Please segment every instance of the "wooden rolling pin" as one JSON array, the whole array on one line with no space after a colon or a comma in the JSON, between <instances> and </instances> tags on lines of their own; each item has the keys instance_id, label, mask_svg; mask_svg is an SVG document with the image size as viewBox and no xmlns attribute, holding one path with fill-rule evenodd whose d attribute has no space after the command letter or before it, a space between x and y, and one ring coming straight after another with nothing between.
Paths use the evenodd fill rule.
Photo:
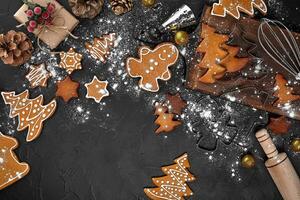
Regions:
<instances>
[{"instance_id":1,"label":"wooden rolling pin","mask_svg":"<svg viewBox=\"0 0 300 200\"><path fill-rule=\"evenodd\" d=\"M284 200L300 200L300 181L298 176L294 168L286 154L287 153L278 153L278 152L269 134L266 129L262 129L256 133L256 137L262 147L268 158L265 164L272 178L276 185Z\"/></svg>"}]
</instances>

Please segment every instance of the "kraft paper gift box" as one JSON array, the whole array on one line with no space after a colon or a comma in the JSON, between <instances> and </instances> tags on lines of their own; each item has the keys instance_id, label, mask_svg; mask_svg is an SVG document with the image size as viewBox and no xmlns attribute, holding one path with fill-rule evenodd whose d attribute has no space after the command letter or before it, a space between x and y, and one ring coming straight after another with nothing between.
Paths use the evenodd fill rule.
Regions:
<instances>
[{"instance_id":1,"label":"kraft paper gift box","mask_svg":"<svg viewBox=\"0 0 300 200\"><path fill-rule=\"evenodd\" d=\"M49 28L45 28L41 31L37 29L33 32L37 37L45 43L52 49L56 48L65 38L69 36L70 32L76 27L79 22L76 18L60 5L57 1L53 0L54 1L49 1L55 5L55 11L53 15L53 25L50 25ZM15 14L14 16L16 20L22 24L27 22L28 20L27 16L25 12L28 8L28 7L25 3ZM43 0L33 0L30 2L38 4L42 6L47 6L47 1Z\"/></svg>"}]
</instances>

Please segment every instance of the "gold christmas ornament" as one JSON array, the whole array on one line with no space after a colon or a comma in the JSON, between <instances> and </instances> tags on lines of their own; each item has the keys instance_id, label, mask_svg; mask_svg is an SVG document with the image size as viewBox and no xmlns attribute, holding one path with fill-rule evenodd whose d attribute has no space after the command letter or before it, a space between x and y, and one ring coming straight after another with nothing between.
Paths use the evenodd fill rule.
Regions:
<instances>
[{"instance_id":1,"label":"gold christmas ornament","mask_svg":"<svg viewBox=\"0 0 300 200\"><path fill-rule=\"evenodd\" d=\"M175 38L175 43L179 45L183 45L187 44L189 40L189 36L187 32L183 31L178 31L177 33L176 31Z\"/></svg>"},{"instance_id":2,"label":"gold christmas ornament","mask_svg":"<svg viewBox=\"0 0 300 200\"><path fill-rule=\"evenodd\" d=\"M255 161L254 157L250 154L247 154L243 156L241 160L241 163L242 167L247 168L253 168L255 165Z\"/></svg>"},{"instance_id":3,"label":"gold christmas ornament","mask_svg":"<svg viewBox=\"0 0 300 200\"><path fill-rule=\"evenodd\" d=\"M300 152L300 138L296 138L292 140L291 143L291 149L295 152Z\"/></svg>"},{"instance_id":4,"label":"gold christmas ornament","mask_svg":"<svg viewBox=\"0 0 300 200\"><path fill-rule=\"evenodd\" d=\"M156 0L142 0L142 4L146 7L152 7L156 2Z\"/></svg>"}]
</instances>

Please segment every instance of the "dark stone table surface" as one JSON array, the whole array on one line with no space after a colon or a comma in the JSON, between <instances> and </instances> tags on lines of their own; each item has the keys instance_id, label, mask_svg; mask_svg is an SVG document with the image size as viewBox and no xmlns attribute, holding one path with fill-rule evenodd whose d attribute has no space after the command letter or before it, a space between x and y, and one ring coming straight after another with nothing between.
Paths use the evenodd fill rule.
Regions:
<instances>
[{"instance_id":1,"label":"dark stone table surface","mask_svg":"<svg viewBox=\"0 0 300 200\"><path fill-rule=\"evenodd\" d=\"M148 25L158 26L177 8L184 3L192 7L197 16L201 16L201 11L204 1L196 0L158 0L158 5L152 9L143 8L139 0L134 0L135 7L132 12L120 17L113 15L106 0L102 14L93 20L83 20L73 33L82 37L78 40L69 39L62 43L56 50L66 50L73 46L80 52L84 54L83 69L73 74L72 78L80 83L79 98L66 103L58 99L58 106L54 115L44 123L44 128L39 138L29 143L25 142L26 131L17 134L17 121L8 117L9 107L0 99L0 131L17 138L20 144L16 152L21 161L27 162L31 168L30 173L21 180L0 192L0 200L138 200L147 199L143 191L144 187L154 186L151 177L163 175L159 167L172 164L174 159L184 153L188 153L191 169L197 180L189 184L195 194L188 199L195 200L249 200L282 199L264 165L265 157L254 136L256 130L266 125L270 115L264 112L189 90L184 87L184 81L186 66L185 60L189 59L197 43L188 45L187 49L180 48L181 52L187 51L172 70L172 79L166 83L160 81L161 89L157 94L136 90L137 80L128 77L122 64L127 56L136 56L136 48L142 44L133 36ZM166 92L180 92L188 104L183 116L183 124L171 133L156 135L152 105L154 101L162 101ZM119 45L115 48L106 64L97 63L88 57L83 47L84 41L107 32L115 32L121 39ZM281 20L294 31L300 31L300 2L295 0L268 0L269 18ZM0 90L21 92L29 86L25 78L28 66L16 67L6 66L0 63ZM55 97L55 82L66 73L57 68L58 59L36 50L30 63L46 62L57 75L49 80L47 88L30 89L31 98L43 94L47 103ZM99 104L85 97L86 92L83 85L95 75L110 83L108 90L112 93ZM299 174L300 172L300 156L289 149L290 138L300 137L300 124L292 119L292 127L286 136L273 136L280 151L286 151ZM16 28L17 23L12 16L23 3L16 0L2 0L0 8L0 33ZM252 153L256 160L256 166L251 169L242 168L239 163L241 155ZM220 134L219 138L211 126L212 122L219 125ZM204 119L202 113L210 112L211 120ZM60 2L70 11L66 0ZM228 125L229 120L234 120L235 126ZM228 133L229 140L225 139ZM196 30L191 36L197 34Z\"/></svg>"}]
</instances>

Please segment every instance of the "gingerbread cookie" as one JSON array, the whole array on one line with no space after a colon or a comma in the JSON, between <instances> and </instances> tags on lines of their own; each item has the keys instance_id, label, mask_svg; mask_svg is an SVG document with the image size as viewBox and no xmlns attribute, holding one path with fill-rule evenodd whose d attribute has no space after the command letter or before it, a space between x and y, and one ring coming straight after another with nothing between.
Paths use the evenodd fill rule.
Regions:
<instances>
[{"instance_id":1,"label":"gingerbread cookie","mask_svg":"<svg viewBox=\"0 0 300 200\"><path fill-rule=\"evenodd\" d=\"M13 151L15 149L18 147L18 143L16 139L12 138L13 137L6 136L0 132L0 190L1 190L17 181L22 178L28 173L30 169L28 164L23 162L19 162L17 157Z\"/></svg>"},{"instance_id":2,"label":"gingerbread cookie","mask_svg":"<svg viewBox=\"0 0 300 200\"><path fill-rule=\"evenodd\" d=\"M267 7L263 0L219 0L219 3L214 3L213 6L211 13L213 15L219 16L221 17L225 17L227 13L237 19L241 18L240 17L240 12L243 12L251 16L255 15L254 14L254 7L258 9L261 13L266 14L267 12Z\"/></svg>"},{"instance_id":3,"label":"gingerbread cookie","mask_svg":"<svg viewBox=\"0 0 300 200\"><path fill-rule=\"evenodd\" d=\"M52 100L49 104L43 106L43 96L41 95L33 99L29 99L29 93L27 89L25 91L15 96L15 92L0 92L3 98L5 103L10 105L10 112L9 117L12 118L18 116L19 124L17 128L18 132L24 130L28 127L28 131L26 139L29 142L37 138L40 134L43 126L43 122L47 119L52 116L52 115L56 109L56 101Z\"/></svg>"},{"instance_id":4,"label":"gingerbread cookie","mask_svg":"<svg viewBox=\"0 0 300 200\"><path fill-rule=\"evenodd\" d=\"M179 93L174 94L176 95L167 94L166 96L166 100L167 99L170 106L170 111L175 114L180 115L182 114L182 111L187 105L186 101L182 99Z\"/></svg>"},{"instance_id":5,"label":"gingerbread cookie","mask_svg":"<svg viewBox=\"0 0 300 200\"><path fill-rule=\"evenodd\" d=\"M85 86L87 90L86 98L91 98L95 100L95 102L100 103L101 100L105 97L109 96L109 93L107 89L108 82L106 81L99 81L97 77L95 75L90 83L86 83Z\"/></svg>"},{"instance_id":6,"label":"gingerbread cookie","mask_svg":"<svg viewBox=\"0 0 300 200\"><path fill-rule=\"evenodd\" d=\"M249 61L249 58L240 58L236 57L241 48L227 45L225 43L229 40L229 36L217 33L216 33L214 28L207 25L203 23L202 25L201 38L203 38L196 51L203 55L201 62L197 65L203 69L207 69L205 73L200 77L199 81L206 83L215 83L217 79L221 79L226 73L233 72L237 72L244 68Z\"/></svg>"},{"instance_id":7,"label":"gingerbread cookie","mask_svg":"<svg viewBox=\"0 0 300 200\"><path fill-rule=\"evenodd\" d=\"M178 49L171 43L163 43L156 46L152 51L148 46L144 46L139 49L139 59L131 57L127 59L127 63L126 65L128 73L133 78L137 77L141 78L139 82L139 87L147 91L153 92L157 92L159 89L158 79L166 81L171 78L171 74L169 70L169 67L176 63L177 59L178 59L179 53Z\"/></svg>"},{"instance_id":8,"label":"gingerbread cookie","mask_svg":"<svg viewBox=\"0 0 300 200\"><path fill-rule=\"evenodd\" d=\"M277 74L275 78L276 81L275 86L275 91L274 96L278 97L277 101L275 103L277 106L282 105L286 103L289 103L293 101L298 100L300 99L300 95L294 95L293 92L293 88L288 86L287 84L287 80L280 74Z\"/></svg>"},{"instance_id":9,"label":"gingerbread cookie","mask_svg":"<svg viewBox=\"0 0 300 200\"><path fill-rule=\"evenodd\" d=\"M40 86L42 87L46 87L47 85L47 81L50 76L51 76L50 72L46 69L46 67L44 63L37 65L31 65L29 70L30 70L26 77L30 84L30 87L33 88Z\"/></svg>"},{"instance_id":10,"label":"gingerbread cookie","mask_svg":"<svg viewBox=\"0 0 300 200\"><path fill-rule=\"evenodd\" d=\"M162 167L161 170L167 175L160 177L152 178L153 183L158 187L154 188L145 188L144 191L149 198L153 200L184 200L184 198L193 195L192 191L186 183L187 182L195 181L195 177L187 170L190 166L187 153L174 160L175 164L170 165Z\"/></svg>"},{"instance_id":11,"label":"gingerbread cookie","mask_svg":"<svg viewBox=\"0 0 300 200\"><path fill-rule=\"evenodd\" d=\"M290 126L291 128L291 123L288 119L288 118L284 116L279 116L281 117L274 118L270 118L270 121L268 125L267 126L268 129L272 131L272 133L277 134L283 135L288 133Z\"/></svg>"},{"instance_id":12,"label":"gingerbread cookie","mask_svg":"<svg viewBox=\"0 0 300 200\"><path fill-rule=\"evenodd\" d=\"M173 130L174 130L175 127L180 125L181 123L181 122L174 120L173 121L174 115L174 114L166 112L168 111L168 109L167 107L160 104L156 104L155 107L155 115L158 115L157 119L155 120L155 124L159 125L159 128L154 132L158 134L162 132L169 132Z\"/></svg>"},{"instance_id":13,"label":"gingerbread cookie","mask_svg":"<svg viewBox=\"0 0 300 200\"><path fill-rule=\"evenodd\" d=\"M59 66L61 68L65 69L68 74L70 74L75 70L83 69L81 67L81 65L82 55L78 53L75 52L73 48L70 48L68 52L61 52L60 55L61 60Z\"/></svg>"},{"instance_id":14,"label":"gingerbread cookie","mask_svg":"<svg viewBox=\"0 0 300 200\"><path fill-rule=\"evenodd\" d=\"M106 61L106 59L110 52L110 48L114 46L114 42L116 38L115 35L115 33L111 33L107 35L104 35L101 37L100 38L96 37L94 38L93 43L94 44L91 44L87 42L85 44L87 50L91 55L94 59L99 59L100 61L105 63Z\"/></svg>"},{"instance_id":15,"label":"gingerbread cookie","mask_svg":"<svg viewBox=\"0 0 300 200\"><path fill-rule=\"evenodd\" d=\"M71 80L71 79L68 75L63 81L59 81L57 84L57 88L56 95L57 97L61 97L66 103L71 99L73 98L77 98L78 96L78 91L77 91L79 87L79 83Z\"/></svg>"}]
</instances>

